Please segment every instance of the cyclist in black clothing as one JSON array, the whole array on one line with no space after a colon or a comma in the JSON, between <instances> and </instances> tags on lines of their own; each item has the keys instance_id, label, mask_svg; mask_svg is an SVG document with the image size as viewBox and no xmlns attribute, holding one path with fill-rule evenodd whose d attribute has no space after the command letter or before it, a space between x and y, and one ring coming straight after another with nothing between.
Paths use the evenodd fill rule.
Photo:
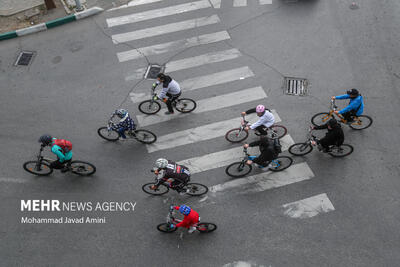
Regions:
<instances>
[{"instance_id":1,"label":"cyclist in black clothing","mask_svg":"<svg viewBox=\"0 0 400 267\"><path fill-rule=\"evenodd\" d=\"M160 180L169 181L170 187L180 192L185 185L190 181L190 174L189 169L185 166L176 164L175 162L162 158L156 160L156 167L154 171ZM152 190L153 189L157 188L158 184L153 186Z\"/></svg>"},{"instance_id":2,"label":"cyclist in black clothing","mask_svg":"<svg viewBox=\"0 0 400 267\"><path fill-rule=\"evenodd\" d=\"M268 167L268 166L273 159L277 158L279 154L278 151L276 151L273 140L265 136L261 136L259 140L251 143L249 144L244 144L244 148L259 146L259 149L261 153L259 156L247 161L246 164L250 165L253 163L259 164L260 168Z\"/></svg>"},{"instance_id":3,"label":"cyclist in black clothing","mask_svg":"<svg viewBox=\"0 0 400 267\"><path fill-rule=\"evenodd\" d=\"M313 141L313 145L318 144L320 151L322 147L323 152L329 152L330 150L330 146L340 146L343 144L344 140L344 134L342 129L340 125L337 121L336 119L332 118L326 124L319 126L314 126L313 129L318 130L323 129L327 129L328 131L325 136L324 138L320 139L317 143Z\"/></svg>"}]
</instances>

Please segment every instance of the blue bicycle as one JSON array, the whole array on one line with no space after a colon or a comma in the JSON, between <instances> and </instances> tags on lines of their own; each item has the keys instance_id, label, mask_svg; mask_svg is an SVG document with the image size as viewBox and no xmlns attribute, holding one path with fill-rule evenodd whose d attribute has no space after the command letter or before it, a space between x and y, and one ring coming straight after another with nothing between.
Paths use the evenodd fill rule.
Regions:
<instances>
[{"instance_id":1,"label":"blue bicycle","mask_svg":"<svg viewBox=\"0 0 400 267\"><path fill-rule=\"evenodd\" d=\"M243 161L233 163L228 166L225 171L227 175L231 176L236 178L243 177L250 173L252 169L252 166L245 163L249 160L253 160L257 157L255 156L251 156L248 152L246 147L243 151L245 155L242 160ZM287 156L279 156L270 162L268 169L271 171L276 172L282 171L286 169L291 166L293 162L292 158L291 158Z\"/></svg>"}]
</instances>

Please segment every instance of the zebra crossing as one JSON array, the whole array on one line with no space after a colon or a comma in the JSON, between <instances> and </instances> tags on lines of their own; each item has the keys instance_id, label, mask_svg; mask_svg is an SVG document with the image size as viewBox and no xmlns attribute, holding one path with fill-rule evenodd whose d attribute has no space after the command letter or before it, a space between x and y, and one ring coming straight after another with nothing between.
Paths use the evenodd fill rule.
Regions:
<instances>
[{"instance_id":1,"label":"zebra crossing","mask_svg":"<svg viewBox=\"0 0 400 267\"><path fill-rule=\"evenodd\" d=\"M248 1L249 2L259 2L256 4L261 5L270 5L272 4L272 0L232 0L228 1L224 0L224 5L222 6L237 7L245 7L249 5ZM221 8L222 0L210 0L210 1L214 8L218 9Z\"/></svg>"},{"instance_id":2,"label":"zebra crossing","mask_svg":"<svg viewBox=\"0 0 400 267\"><path fill-rule=\"evenodd\" d=\"M197 107L191 114L184 114L164 115L165 108L155 115L137 114L136 119L140 127L150 126L155 127L159 124L173 121L178 122L188 117L209 112L219 112L225 108L241 106L244 111L258 102L263 104L268 98L264 88L258 84L251 86L239 86L244 79L248 83L256 80L256 76L250 67L246 65L232 67L232 62L237 62L244 56L237 48L222 49L218 45L231 38L228 32L222 29L212 30L221 26L221 19L212 11L221 6L221 1L205 0L181 3L168 6L167 1L157 0L135 0L110 12L112 17L105 19L111 33L111 40L116 45L123 43L134 44L129 47L125 46L123 51L115 52L119 62L135 66L142 58L150 56L156 58L161 55L173 55L177 52L191 48L203 47L202 53L174 59L163 64L164 70L167 74L180 73L190 70L196 70L196 76L185 79L179 81L185 96L198 92L204 92L204 98L196 99ZM218 139L222 140L227 131L240 125L239 114L232 114L225 110L224 119L199 125L188 129L185 124L174 123L179 127L169 133L158 136L157 142L146 146L148 153L156 155L160 151L166 155L170 150L190 146L200 146L205 142ZM210 192L217 195L233 193L236 188L242 193L262 192L312 179L315 175L306 162L295 162L291 167L281 172L274 173L269 171L257 170L250 176L210 186ZM241 144L232 144L231 148L218 151L211 151L195 157L183 159L176 159L179 163L188 166L192 173L198 175L205 174L209 171L225 167L234 161L240 161L243 155L243 149ZM334 210L333 206L326 194L319 196L283 205L286 215L293 218L304 218L308 216L298 215L307 211L303 206L309 203L315 204L314 210L318 210L318 204L323 202L325 206L319 210L326 212ZM118 32L119 26L130 25L144 21L158 22L160 18L168 19L173 18L171 22L124 32ZM125 76L127 82L143 79L148 66L139 66ZM150 95L146 92L138 90L130 93L131 103L136 106L142 101L150 99ZM168 35L172 33L182 37L162 43L152 43L154 37L165 36L168 41ZM294 142L289 133L281 139L283 152ZM126 10L140 5L146 11L138 11L133 8L131 14L117 15L118 10ZM234 90L218 92L227 83L236 85ZM213 71L209 67L215 64L226 65L225 70ZM233 0L234 6L243 6L247 5L247 0ZM193 33L192 29L198 29L207 26L209 32ZM162 8L150 9L153 3L164 4ZM137 40L146 45L131 49ZM282 121L276 110L272 110L277 122ZM245 118L253 123L257 118L254 114ZM259 0L260 5L270 4L271 1ZM249 150L253 154L258 153L254 148ZM181 16L185 14L191 15L190 19ZM212 96L209 95L210 89L214 90ZM208 15L198 15L204 12ZM208 51L204 52L207 47Z\"/></svg>"}]
</instances>

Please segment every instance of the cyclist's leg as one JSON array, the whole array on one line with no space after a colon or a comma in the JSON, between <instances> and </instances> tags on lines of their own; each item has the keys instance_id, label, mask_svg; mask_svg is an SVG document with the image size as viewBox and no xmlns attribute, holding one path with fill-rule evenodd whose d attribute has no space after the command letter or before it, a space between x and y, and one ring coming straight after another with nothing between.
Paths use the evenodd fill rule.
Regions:
<instances>
[{"instance_id":1,"label":"cyclist's leg","mask_svg":"<svg viewBox=\"0 0 400 267\"><path fill-rule=\"evenodd\" d=\"M318 144L318 149L323 152L325 153L330 151L330 146L335 144L330 144L326 138L323 138L317 142Z\"/></svg>"},{"instance_id":2,"label":"cyclist's leg","mask_svg":"<svg viewBox=\"0 0 400 267\"><path fill-rule=\"evenodd\" d=\"M343 113L342 115L347 122L353 122L354 119L353 118L355 117L356 113L354 110L351 110L351 111Z\"/></svg>"},{"instance_id":3,"label":"cyclist's leg","mask_svg":"<svg viewBox=\"0 0 400 267\"><path fill-rule=\"evenodd\" d=\"M174 113L173 106L172 108L172 103L174 99L174 96L168 93L166 95L168 98L166 102L167 107L168 109L168 113L166 114L170 114Z\"/></svg>"},{"instance_id":4,"label":"cyclist's leg","mask_svg":"<svg viewBox=\"0 0 400 267\"><path fill-rule=\"evenodd\" d=\"M54 160L54 161L50 163L50 167L54 169L62 169L64 166L64 162L60 162L58 158L56 159L58 160Z\"/></svg>"},{"instance_id":5,"label":"cyclist's leg","mask_svg":"<svg viewBox=\"0 0 400 267\"><path fill-rule=\"evenodd\" d=\"M123 139L127 139L126 138L125 132L126 128L122 127L118 129L118 132L121 138L122 137Z\"/></svg>"},{"instance_id":6,"label":"cyclist's leg","mask_svg":"<svg viewBox=\"0 0 400 267\"><path fill-rule=\"evenodd\" d=\"M257 130L261 135L265 135L269 134L267 132L267 128L263 125L261 125L255 128L255 130Z\"/></svg>"}]
</instances>

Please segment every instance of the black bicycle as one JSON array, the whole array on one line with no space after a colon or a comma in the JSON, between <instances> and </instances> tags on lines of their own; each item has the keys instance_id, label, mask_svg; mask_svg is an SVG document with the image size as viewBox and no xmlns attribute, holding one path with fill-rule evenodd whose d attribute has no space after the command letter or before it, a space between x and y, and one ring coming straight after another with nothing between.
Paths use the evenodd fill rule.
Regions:
<instances>
[{"instance_id":1,"label":"black bicycle","mask_svg":"<svg viewBox=\"0 0 400 267\"><path fill-rule=\"evenodd\" d=\"M309 131L306 142L300 143L296 143L290 146L288 150L291 154L298 156L302 156L307 154L311 152L313 149L313 142L317 142L318 138L312 134L313 130L314 130L312 126L311 128L310 126ZM343 144L339 146L332 145L334 146L330 146L327 153L333 157L344 157L350 155L353 151L354 150L352 146L348 144Z\"/></svg>"},{"instance_id":2,"label":"black bicycle","mask_svg":"<svg viewBox=\"0 0 400 267\"><path fill-rule=\"evenodd\" d=\"M125 131L125 135L127 139L134 139L142 143L149 144L153 143L157 140L157 136L155 134L148 130L140 129L137 129L133 130L127 130ZM120 135L117 131L113 129L115 124L112 120L112 116L108 123L108 126L104 127L100 127L97 131L100 137L108 141L116 141L120 139Z\"/></svg>"},{"instance_id":3,"label":"black bicycle","mask_svg":"<svg viewBox=\"0 0 400 267\"><path fill-rule=\"evenodd\" d=\"M42 157L42 153L45 146L41 146L40 150L35 161L28 161L23 164L23 168L28 172L40 176L45 176L49 175L53 172L53 168L51 166L52 159ZM70 171L75 174L83 176L88 176L94 174L96 171L96 167L92 164L88 162L76 160L74 161L68 162L64 165L67 167L67 171Z\"/></svg>"},{"instance_id":4,"label":"black bicycle","mask_svg":"<svg viewBox=\"0 0 400 267\"><path fill-rule=\"evenodd\" d=\"M247 148L244 148L243 151L245 155L242 161L233 163L228 166L227 167L225 171L227 175L231 176L236 178L243 177L250 173L252 169L252 166L245 163L249 160L255 160L253 159L257 157L256 156L252 156L248 153ZM291 158L287 156L279 156L270 162L268 169L271 171L276 172L282 171L286 169L291 166L293 162L292 158Z\"/></svg>"},{"instance_id":5,"label":"black bicycle","mask_svg":"<svg viewBox=\"0 0 400 267\"><path fill-rule=\"evenodd\" d=\"M141 113L148 114L148 115L155 114L160 111L161 107L161 105L159 102L160 99L157 97L157 93L155 92L155 88L154 85L151 89L151 99L147 100L141 102L138 107ZM172 102L173 107L178 111L182 113L187 113L191 112L195 109L197 105L195 101L191 99L187 98L178 98Z\"/></svg>"},{"instance_id":6,"label":"black bicycle","mask_svg":"<svg viewBox=\"0 0 400 267\"><path fill-rule=\"evenodd\" d=\"M158 178L156 175L155 180L155 182L147 183L142 186L142 189L145 193L153 195L162 195L168 193L170 188L168 183L167 184L167 179L163 178ZM202 184L198 183L188 183L180 188L171 188L173 190L179 191L188 195L193 196L200 196L206 194L208 191L208 187Z\"/></svg>"},{"instance_id":7,"label":"black bicycle","mask_svg":"<svg viewBox=\"0 0 400 267\"><path fill-rule=\"evenodd\" d=\"M175 218L173 213L174 211L173 206L170 206L170 209L166 219L166 223L162 223L157 226L157 229L162 232L167 233L171 233L177 230L177 227L171 227L171 224L175 225L180 222L182 221L180 220ZM213 223L201 222L199 217L199 221L197 224L193 225L200 233L209 233L215 231L217 228L216 224Z\"/></svg>"},{"instance_id":8,"label":"black bicycle","mask_svg":"<svg viewBox=\"0 0 400 267\"><path fill-rule=\"evenodd\" d=\"M226 140L233 143L238 143L244 140L249 136L249 132L245 130L245 127L249 125L249 121L246 120L244 115L242 115L241 122L241 126L238 128L234 128L228 131L225 135ZM267 137L271 138L272 139L278 138L279 139L286 135L287 133L287 128L281 125L275 125L276 124L273 125L267 129ZM256 132L256 135L261 135L260 133Z\"/></svg>"}]
</instances>

